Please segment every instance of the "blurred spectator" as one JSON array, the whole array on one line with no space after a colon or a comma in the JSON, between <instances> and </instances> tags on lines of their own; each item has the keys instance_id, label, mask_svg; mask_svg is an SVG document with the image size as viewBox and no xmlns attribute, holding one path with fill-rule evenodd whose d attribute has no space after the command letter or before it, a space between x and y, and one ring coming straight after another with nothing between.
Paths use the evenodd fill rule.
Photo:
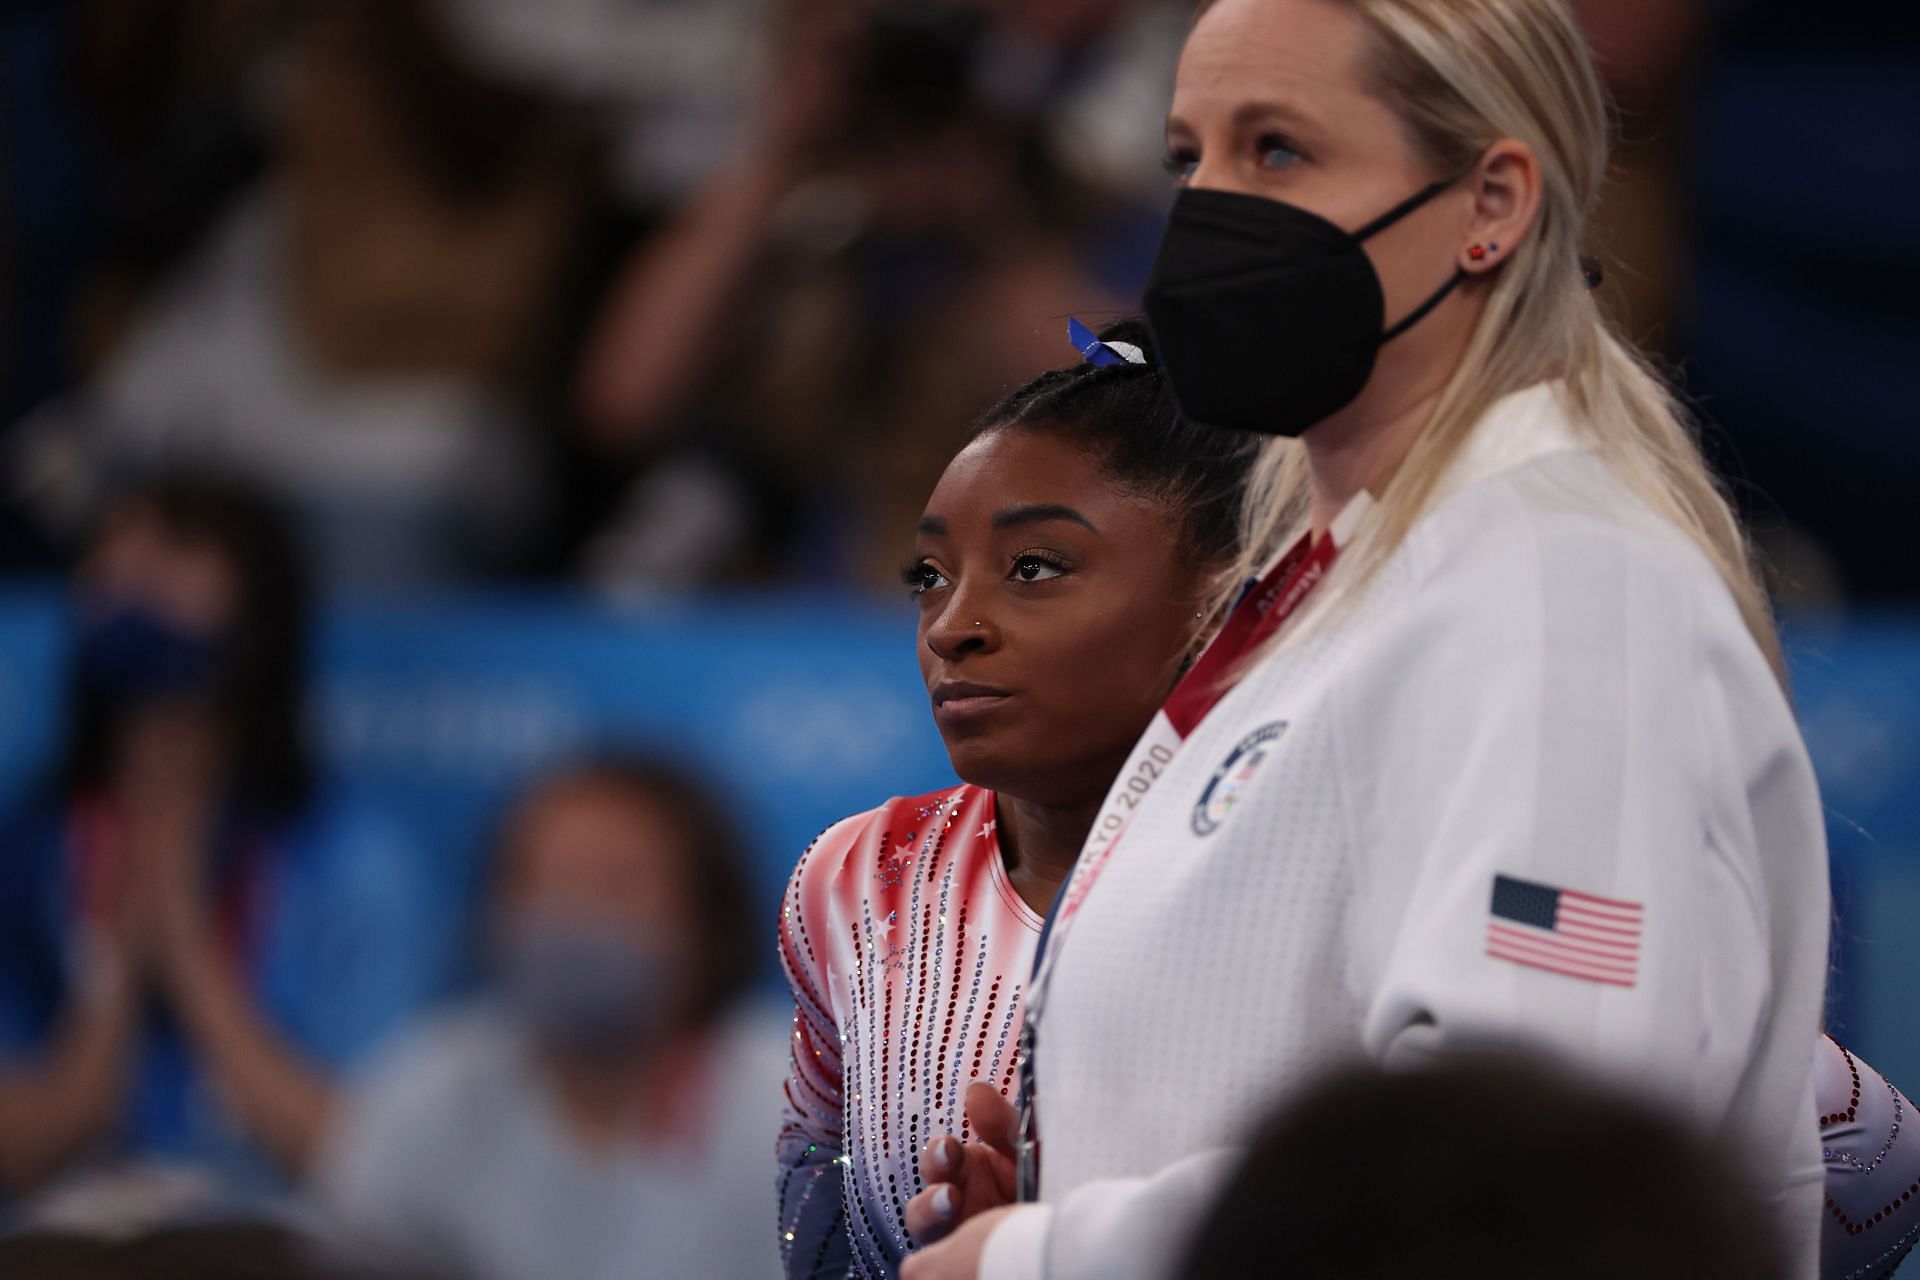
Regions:
<instances>
[{"instance_id":1,"label":"blurred spectator","mask_svg":"<svg viewBox=\"0 0 1920 1280\"><path fill-rule=\"evenodd\" d=\"M610 140L609 177L621 201L640 209L673 205L713 172L734 147L742 114L756 88L758 69L742 55L756 48L771 0L540 0L443 0L449 32L474 59L591 117Z\"/></svg>"},{"instance_id":2,"label":"blurred spectator","mask_svg":"<svg viewBox=\"0 0 1920 1280\"><path fill-rule=\"evenodd\" d=\"M1131 307L1157 238L1159 121L1187 10L1179 0L709 0L331 0L157 0L142 6L26 0L31 16L1 30L30 76L9 76L1 269L13 276L8 403L41 410L9 432L0 556L13 565L58 562L116 479L154 465L213 464L248 475L281 498L310 533L326 583L400 587L569 568L626 594L777 574L872 577L892 558L878 544L899 531L972 409L1050 362L1063 313ZM647 234L675 208L673 235Z\"/></svg>"},{"instance_id":3,"label":"blurred spectator","mask_svg":"<svg viewBox=\"0 0 1920 1280\"><path fill-rule=\"evenodd\" d=\"M1548 1275L1574 1280L1682 1280L1787 1280L1769 1226L1741 1194L1739 1153L1703 1141L1644 1104L1569 1079L1556 1068L1526 1057L1490 1056L1453 1061L1401 1075L1358 1066L1295 1099L1258 1130L1247 1158L1196 1238L1183 1275L1189 1280L1233 1280L1270 1273L1311 1280L1519 1280Z\"/></svg>"},{"instance_id":4,"label":"blurred spectator","mask_svg":"<svg viewBox=\"0 0 1920 1280\"><path fill-rule=\"evenodd\" d=\"M1890 5L1842 5L1814 12L1786 0L1728 0L1708 7L1715 23L1700 66L1689 80L1694 116L1689 162L1691 305L1683 330L1688 388L1727 435L1727 464L1764 541L1822 548L1847 598L1861 602L1920 601L1920 558L1914 557L1914 493L1920 489L1920 321L1912 302L1920 288L1920 170L1913 141L1920 136L1920 27Z\"/></svg>"},{"instance_id":5,"label":"blurred spectator","mask_svg":"<svg viewBox=\"0 0 1920 1280\"><path fill-rule=\"evenodd\" d=\"M608 456L647 455L702 469L709 498L691 513L648 491L649 469L585 558L588 575L611 588L716 576L766 558L772 542L747 475L771 475L802 508L801 534L786 547L787 567L878 582L910 535L921 502L977 407L1057 361L1065 313L1114 309L1138 282L1100 279L1101 244L1116 217L1113 204L1060 165L1032 103L991 91L986 69L994 30L979 10L878 10L838 0L789 0L772 44L780 52L743 155L628 264L587 350L578 396L586 429Z\"/></svg>"},{"instance_id":6,"label":"blurred spectator","mask_svg":"<svg viewBox=\"0 0 1920 1280\"><path fill-rule=\"evenodd\" d=\"M306 615L302 565L282 520L249 493L208 481L151 482L112 503L78 570L66 763L0 840L0 1174L12 1193L44 1192L39 1206L72 1209L96 1189L103 1205L128 1195L128 1168L151 1169L154 1194L181 1202L270 1195L309 1158L332 1105L330 1076L417 1008L442 982L453 939L449 913L430 898L425 860L377 816L318 786L303 731Z\"/></svg>"},{"instance_id":7,"label":"blurred spectator","mask_svg":"<svg viewBox=\"0 0 1920 1280\"><path fill-rule=\"evenodd\" d=\"M259 171L261 143L246 101L251 71L283 31L286 0L152 0L132 7L112 0L19 0L0 7L0 273L6 287L0 332L0 431L51 396L65 391L97 361L133 302L198 241L213 216ZM0 550L14 564L44 550L10 542Z\"/></svg>"},{"instance_id":8,"label":"blurred spectator","mask_svg":"<svg viewBox=\"0 0 1920 1280\"><path fill-rule=\"evenodd\" d=\"M78 222L91 234L91 261L71 330L46 326L72 347L82 373L99 364L147 294L203 242L221 212L258 177L267 160L261 106L263 72L290 31L297 0L157 0L134 8L108 0L84 0L70 5L66 47L50 51L51 68L66 73L66 86L40 86L43 96L69 100L76 115L65 122L92 208ZM61 315L49 308L42 320Z\"/></svg>"},{"instance_id":9,"label":"blurred spectator","mask_svg":"<svg viewBox=\"0 0 1920 1280\"><path fill-rule=\"evenodd\" d=\"M1908 495L1920 484L1920 451L1909 428L1920 387L1911 353L1920 337L1907 302L1915 287L1911 244L1920 232L1920 175L1907 148L1885 142L1920 132L1920 37L1874 5L1814 17L1784 0L1573 0L1621 110L1613 171L1595 226L1593 248L1609 265L1602 298L1639 344L1676 364L1678 382L1707 422L1706 444L1741 504L1783 606L1800 610L1920 600L1920 574L1912 557L1887 552L1912 540ZM1785 180L1769 168L1781 155L1806 158L1806 174Z\"/></svg>"},{"instance_id":10,"label":"blurred spectator","mask_svg":"<svg viewBox=\"0 0 1920 1280\"><path fill-rule=\"evenodd\" d=\"M1617 109L1615 144L1607 182L1591 224L1589 250L1603 261L1606 277L1599 298L1630 338L1647 350L1672 359L1675 319L1688 282L1685 246L1687 76L1695 64L1707 17L1707 0L1574 0L1573 6L1596 55Z\"/></svg>"},{"instance_id":11,"label":"blurred spectator","mask_svg":"<svg viewBox=\"0 0 1920 1280\"><path fill-rule=\"evenodd\" d=\"M444 0L341 0L310 9L262 101L270 165L148 302L133 313L81 399L45 411L17 445L13 489L54 542L115 474L156 464L212 464L248 475L286 501L313 543L327 582L390 587L466 578L516 567L529 555L539 527L542 451L530 420L534 391L560 354L550 349L573 263L605 200L597 133L563 105L479 65L446 30Z\"/></svg>"},{"instance_id":12,"label":"blurred spectator","mask_svg":"<svg viewBox=\"0 0 1920 1280\"><path fill-rule=\"evenodd\" d=\"M1157 209L1172 193L1164 169L1164 123L1175 67L1195 6L1176 0L969 0L992 19L978 72L983 94L1006 109L1030 111L1042 117L1051 148L1066 168L1097 190L1143 198Z\"/></svg>"},{"instance_id":13,"label":"blurred spectator","mask_svg":"<svg viewBox=\"0 0 1920 1280\"><path fill-rule=\"evenodd\" d=\"M491 1280L609 1280L656 1276L748 1277L779 1274L776 1246L764 1218L771 1153L766 1140L779 1114L789 1019L741 1002L763 948L737 839L718 801L675 771L649 763L621 762L571 769L534 788L511 813L501 838L487 930L496 983L482 1001L408 1037L343 1108L323 1169L321 1190L347 1238L373 1258L403 1271Z\"/></svg>"}]
</instances>

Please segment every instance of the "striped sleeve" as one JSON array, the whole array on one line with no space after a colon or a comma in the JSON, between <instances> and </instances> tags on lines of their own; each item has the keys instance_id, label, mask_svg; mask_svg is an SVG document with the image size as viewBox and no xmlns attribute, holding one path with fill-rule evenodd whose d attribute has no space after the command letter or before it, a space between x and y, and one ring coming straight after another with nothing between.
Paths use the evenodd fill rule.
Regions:
<instances>
[{"instance_id":1,"label":"striped sleeve","mask_svg":"<svg viewBox=\"0 0 1920 1280\"><path fill-rule=\"evenodd\" d=\"M777 1146L780 1249L788 1280L845 1276L850 1266L850 1244L845 1208L843 1144L843 1064L828 980L826 942L833 934L831 894L825 890L839 874L868 817L864 815L837 824L812 844L792 874L783 902L778 932L780 959L796 1005L791 1036L791 1061Z\"/></svg>"}]
</instances>

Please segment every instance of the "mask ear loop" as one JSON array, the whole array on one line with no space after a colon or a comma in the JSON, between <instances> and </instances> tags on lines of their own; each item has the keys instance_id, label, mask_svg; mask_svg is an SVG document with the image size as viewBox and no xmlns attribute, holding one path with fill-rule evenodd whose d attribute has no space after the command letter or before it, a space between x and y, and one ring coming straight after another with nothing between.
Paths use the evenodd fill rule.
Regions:
<instances>
[{"instance_id":1,"label":"mask ear loop","mask_svg":"<svg viewBox=\"0 0 1920 1280\"><path fill-rule=\"evenodd\" d=\"M1363 242L1396 223L1433 199L1453 185L1456 181L1437 181L1429 185L1351 234L1356 242Z\"/></svg>"},{"instance_id":2,"label":"mask ear loop","mask_svg":"<svg viewBox=\"0 0 1920 1280\"><path fill-rule=\"evenodd\" d=\"M1461 179L1449 181L1435 181L1351 234L1356 242L1363 242L1394 224L1433 199ZM1458 266L1450 280L1412 312L1383 333L1380 341L1383 346L1416 325L1446 299L1466 278L1468 273ZM1604 269L1598 258L1582 254L1578 261L1585 285L1590 291L1598 289L1604 280Z\"/></svg>"},{"instance_id":3,"label":"mask ear loop","mask_svg":"<svg viewBox=\"0 0 1920 1280\"><path fill-rule=\"evenodd\" d=\"M1422 320L1446 299L1466 278L1468 273L1463 269L1457 267L1451 278L1423 303L1412 312L1385 332L1380 341L1382 346L1404 333Z\"/></svg>"},{"instance_id":4,"label":"mask ear loop","mask_svg":"<svg viewBox=\"0 0 1920 1280\"><path fill-rule=\"evenodd\" d=\"M1432 200L1455 184L1457 180L1437 181L1430 184L1352 234L1355 243L1361 243L1396 223ZM1411 313L1382 334L1379 344L1383 346L1415 325L1442 303L1465 278L1467 273L1457 267L1454 276Z\"/></svg>"}]
</instances>

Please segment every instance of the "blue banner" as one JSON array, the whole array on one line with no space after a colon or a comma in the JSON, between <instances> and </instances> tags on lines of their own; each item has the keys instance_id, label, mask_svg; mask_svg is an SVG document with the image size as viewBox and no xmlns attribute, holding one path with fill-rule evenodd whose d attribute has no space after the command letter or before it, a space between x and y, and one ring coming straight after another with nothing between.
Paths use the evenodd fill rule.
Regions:
<instances>
[{"instance_id":1,"label":"blue banner","mask_svg":"<svg viewBox=\"0 0 1920 1280\"><path fill-rule=\"evenodd\" d=\"M710 779L748 831L769 926L781 884L803 848L830 822L893 796L931 790L953 780L916 670L913 611L905 605L858 599L755 597L621 613L565 596L531 594L335 606L319 629L311 716L331 779L403 821L447 876L449 909L462 909L499 808L533 773L608 746L644 748L683 763ZM1920 1021L1911 996L1920 961L1920 618L1881 618L1841 625L1801 622L1787 636L1797 706L1828 809L1836 902L1834 997L1830 1017L1837 1033L1910 1090L1920 1084ZM16 803L57 752L66 622L60 593L49 588L0 592L0 802Z\"/></svg>"}]
</instances>

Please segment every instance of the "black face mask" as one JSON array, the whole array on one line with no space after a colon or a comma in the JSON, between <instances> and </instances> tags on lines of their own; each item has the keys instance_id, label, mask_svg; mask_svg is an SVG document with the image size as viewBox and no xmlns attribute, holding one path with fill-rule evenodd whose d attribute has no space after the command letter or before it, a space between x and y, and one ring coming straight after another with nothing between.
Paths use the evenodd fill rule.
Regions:
<instances>
[{"instance_id":1,"label":"black face mask","mask_svg":"<svg viewBox=\"0 0 1920 1280\"><path fill-rule=\"evenodd\" d=\"M1184 416L1194 424L1295 437L1352 403L1367 386L1380 347L1425 317L1462 281L1463 270L1391 329L1384 329L1384 290L1361 244L1448 189L1437 182L1352 234L1297 206L1239 193L1191 188L1179 192L1145 295L1145 308L1166 377Z\"/></svg>"}]
</instances>

